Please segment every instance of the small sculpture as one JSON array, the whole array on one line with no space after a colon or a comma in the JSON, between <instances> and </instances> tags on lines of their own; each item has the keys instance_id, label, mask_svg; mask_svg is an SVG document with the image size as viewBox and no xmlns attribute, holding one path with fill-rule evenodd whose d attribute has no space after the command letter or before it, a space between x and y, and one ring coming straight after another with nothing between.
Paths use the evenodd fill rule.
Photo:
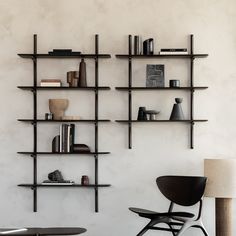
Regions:
<instances>
[{"instance_id":1,"label":"small sculpture","mask_svg":"<svg viewBox=\"0 0 236 236\"><path fill-rule=\"evenodd\" d=\"M182 109L181 104L183 100L182 98L175 98L176 104L173 105L173 108L171 113L170 120L184 120L184 115Z\"/></svg>"},{"instance_id":2,"label":"small sculpture","mask_svg":"<svg viewBox=\"0 0 236 236\"><path fill-rule=\"evenodd\" d=\"M82 59L80 63L79 70L79 77L78 86L81 87L87 87L86 68L86 64L83 58Z\"/></svg>"},{"instance_id":3,"label":"small sculpture","mask_svg":"<svg viewBox=\"0 0 236 236\"><path fill-rule=\"evenodd\" d=\"M60 171L58 170L56 170L48 174L48 179L51 181L56 181L60 182L64 181L64 179Z\"/></svg>"},{"instance_id":4,"label":"small sculpture","mask_svg":"<svg viewBox=\"0 0 236 236\"><path fill-rule=\"evenodd\" d=\"M147 120L146 111L146 107L139 107L137 120Z\"/></svg>"}]
</instances>

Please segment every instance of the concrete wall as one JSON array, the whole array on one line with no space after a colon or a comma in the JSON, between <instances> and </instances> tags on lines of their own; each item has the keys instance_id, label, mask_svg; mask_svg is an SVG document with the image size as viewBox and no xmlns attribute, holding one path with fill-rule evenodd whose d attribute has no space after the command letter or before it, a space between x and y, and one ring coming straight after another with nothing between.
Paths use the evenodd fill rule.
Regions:
<instances>
[{"instance_id":1,"label":"concrete wall","mask_svg":"<svg viewBox=\"0 0 236 236\"><path fill-rule=\"evenodd\" d=\"M178 175L203 175L203 159L211 157L234 158L236 151L236 114L234 105L236 100L236 30L235 26L236 14L236 3L232 0L225 1L213 0L143 0L89 0L83 1L69 0L0 0L0 76L1 80L0 105L1 109L0 124L0 200L0 222L3 227L24 226L82 226L88 229L87 236L102 235L106 236L135 235L146 222L128 211L128 207L136 206L165 212L169 203L158 191L154 181L157 176L169 174ZM113 187L99 190L100 213L94 213L94 191L89 189L39 189L38 194L38 213L32 213L32 190L16 187L20 183L30 183L32 179L32 159L27 156L16 155L17 151L32 150L32 125L16 122L17 118L32 118L32 93L16 89L17 85L32 85L32 61L18 58L17 53L32 52L33 33L38 33L38 52L45 53L54 48L71 48L92 53L94 49L94 34L100 34L100 51L112 54L112 59L100 61L100 84L110 86L112 91L100 93L100 104L99 113L101 118L108 118L114 121L109 124L101 124L99 130L99 150L111 151L111 155L99 157L99 179L101 183L111 183ZM133 150L127 150L127 126L118 124L114 119L127 119L127 94L114 90L115 86L127 86L127 61L116 59L114 55L127 52L127 34L140 34L143 38L154 37L156 53L162 47L189 47L189 36L192 32L195 36L195 51L201 53L209 53L209 58L196 60L195 73L195 85L209 86L208 90L196 92L195 107L196 118L208 118L209 122L195 125L195 150L189 150L189 126L185 124L135 124L133 128ZM38 162L38 176L39 182L46 178L48 172L59 169L63 172L65 178L80 181L81 174L87 174L94 182L94 158L85 156L75 157L40 156ZM144 105L151 109L161 110L160 119L168 119L170 114L175 97L183 97L183 107L185 115L189 117L189 94L185 92L162 91L164 92L135 92L133 98L133 117L136 118L138 106ZM93 93L83 92L39 92L38 112L40 118L48 111L48 98L67 98L71 101L66 115L80 115L85 118L94 118L94 104ZM189 73L189 60L140 60L134 62L133 71L134 85L141 86L145 84L146 63L163 63L166 67L166 85L169 79L180 79L183 86L188 86ZM66 71L78 69L79 60L40 60L38 67L38 79L59 78L66 82ZM39 150L50 150L52 138L59 132L59 124L39 124ZM85 143L93 147L94 143L94 125L78 124L76 142ZM214 235L214 199L205 199L203 218L210 235ZM87 60L89 86L94 83L94 62ZM192 229L186 235L202 235L198 229ZM151 232L146 235L166 235L166 233Z\"/></svg>"}]
</instances>

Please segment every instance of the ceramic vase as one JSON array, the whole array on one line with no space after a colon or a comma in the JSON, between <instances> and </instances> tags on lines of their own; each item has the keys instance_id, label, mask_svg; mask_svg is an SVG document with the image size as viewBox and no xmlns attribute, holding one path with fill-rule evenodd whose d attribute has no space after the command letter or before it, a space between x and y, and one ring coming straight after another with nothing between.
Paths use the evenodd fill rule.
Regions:
<instances>
[{"instance_id":1,"label":"ceramic vase","mask_svg":"<svg viewBox=\"0 0 236 236\"><path fill-rule=\"evenodd\" d=\"M184 120L184 116L183 111L181 105L181 104L183 100L182 98L175 98L176 104L173 105L173 108L171 113L170 120Z\"/></svg>"},{"instance_id":2,"label":"ceramic vase","mask_svg":"<svg viewBox=\"0 0 236 236\"><path fill-rule=\"evenodd\" d=\"M68 107L69 104L69 100L67 99L49 99L49 109L50 111L53 115L53 119L56 120L61 120L64 115L65 115L65 111Z\"/></svg>"}]
</instances>

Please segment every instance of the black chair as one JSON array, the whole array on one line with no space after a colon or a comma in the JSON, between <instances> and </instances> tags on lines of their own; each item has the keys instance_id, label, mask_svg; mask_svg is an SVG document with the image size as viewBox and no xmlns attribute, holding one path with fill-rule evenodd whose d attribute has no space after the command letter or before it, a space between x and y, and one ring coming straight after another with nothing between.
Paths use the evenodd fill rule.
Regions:
<instances>
[{"instance_id":1,"label":"black chair","mask_svg":"<svg viewBox=\"0 0 236 236\"><path fill-rule=\"evenodd\" d=\"M150 211L145 209L135 208L129 208L132 212L136 213L141 217L150 219L150 222L136 235L138 236L142 235L149 230L156 230L167 231L172 232L173 236L179 236L183 234L185 230L191 227L200 228L203 232L205 236L209 236L203 224L201 219L202 205L202 199L205 189L207 177L176 176L161 176L156 179L157 186L161 192L167 199L171 201L168 212L160 213L154 211ZM199 210L197 215L187 212L178 212L173 211L174 204L186 207L196 205L194 204L199 203ZM156 225L160 223L164 223L168 225L168 227L156 227Z\"/></svg>"}]
</instances>

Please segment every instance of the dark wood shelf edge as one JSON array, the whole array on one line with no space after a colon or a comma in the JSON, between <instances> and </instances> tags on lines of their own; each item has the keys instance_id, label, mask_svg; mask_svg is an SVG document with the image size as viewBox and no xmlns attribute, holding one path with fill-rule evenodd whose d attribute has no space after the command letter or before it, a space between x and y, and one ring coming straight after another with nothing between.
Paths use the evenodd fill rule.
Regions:
<instances>
[{"instance_id":1,"label":"dark wood shelf edge","mask_svg":"<svg viewBox=\"0 0 236 236\"><path fill-rule=\"evenodd\" d=\"M112 185L110 184L100 184L94 185L96 184L86 185L75 184L69 185L70 184L66 185L67 184L63 185L55 184L56 185L50 184L20 184L17 186L22 187L34 188L37 187L55 187L53 188L58 187L73 187L90 188L105 187L109 187Z\"/></svg>"},{"instance_id":2,"label":"dark wood shelf edge","mask_svg":"<svg viewBox=\"0 0 236 236\"><path fill-rule=\"evenodd\" d=\"M195 87L177 87L173 88L169 87L115 87L116 90L122 90L126 91L133 90L191 90L189 91L197 89L197 90L206 89L209 87L205 86L197 86Z\"/></svg>"},{"instance_id":3,"label":"dark wood shelf edge","mask_svg":"<svg viewBox=\"0 0 236 236\"><path fill-rule=\"evenodd\" d=\"M138 58L136 59L141 58L202 58L207 57L210 55L208 54L204 54L198 53L200 54L187 54L175 55L171 54L163 55L158 54L150 55L137 55L121 54L116 54L116 57L121 59L130 58Z\"/></svg>"},{"instance_id":4,"label":"dark wood shelf edge","mask_svg":"<svg viewBox=\"0 0 236 236\"><path fill-rule=\"evenodd\" d=\"M102 155L110 154L110 152L92 152L88 153L84 152L78 153L60 153L44 152L35 152L37 153L33 152L17 152L17 154L30 155L99 155L97 154Z\"/></svg>"},{"instance_id":5,"label":"dark wood shelf edge","mask_svg":"<svg viewBox=\"0 0 236 236\"><path fill-rule=\"evenodd\" d=\"M115 120L116 122L123 123L131 123L129 122L134 123L154 123L169 122L176 122L183 123L187 122L185 123L198 122L206 122L209 120L205 119L198 119L194 120L149 120L147 121L143 120L145 121L135 120Z\"/></svg>"},{"instance_id":6,"label":"dark wood shelf edge","mask_svg":"<svg viewBox=\"0 0 236 236\"><path fill-rule=\"evenodd\" d=\"M100 58L111 58L111 55L109 54L88 54L72 55L58 55L42 54L33 54L21 53L16 55L20 56L19 57L28 59L39 58L48 58L61 59L72 58L70 59L77 58L85 58L89 59Z\"/></svg>"},{"instance_id":7,"label":"dark wood shelf edge","mask_svg":"<svg viewBox=\"0 0 236 236\"><path fill-rule=\"evenodd\" d=\"M83 87L68 87L64 86L58 87L48 87L42 86L44 87L39 86L33 87L35 86L17 86L17 88L24 90L83 90L81 91L86 90L92 91L97 90L108 90L112 89L108 86L101 86L97 87L93 86Z\"/></svg>"},{"instance_id":8,"label":"dark wood shelf edge","mask_svg":"<svg viewBox=\"0 0 236 236\"><path fill-rule=\"evenodd\" d=\"M55 123L70 122L74 123L72 122L88 123L104 122L111 122L111 120L107 119L91 120L87 119L89 120L84 119L83 121L83 119L79 120L49 120L39 119L37 120L36 121L36 122L49 123ZM32 119L17 119L18 121L23 122L34 122L34 120Z\"/></svg>"}]
</instances>

